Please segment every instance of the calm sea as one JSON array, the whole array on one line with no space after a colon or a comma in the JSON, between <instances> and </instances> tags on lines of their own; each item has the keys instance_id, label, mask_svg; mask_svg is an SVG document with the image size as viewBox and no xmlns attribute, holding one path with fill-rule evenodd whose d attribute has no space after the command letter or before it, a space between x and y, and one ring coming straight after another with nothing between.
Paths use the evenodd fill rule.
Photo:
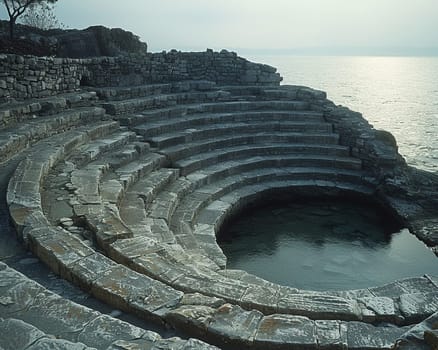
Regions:
<instances>
[{"instance_id":1,"label":"calm sea","mask_svg":"<svg viewBox=\"0 0 438 350\"><path fill-rule=\"evenodd\" d=\"M282 84L303 85L326 91L329 98L337 104L341 104L361 113L377 129L384 129L391 132L397 139L399 151L405 158L409 164L425 170L438 172L438 57L377 57L313 56L309 57L280 55L275 56L261 55L250 55L246 57L253 61L265 63L277 67L284 79Z\"/></svg>"}]
</instances>

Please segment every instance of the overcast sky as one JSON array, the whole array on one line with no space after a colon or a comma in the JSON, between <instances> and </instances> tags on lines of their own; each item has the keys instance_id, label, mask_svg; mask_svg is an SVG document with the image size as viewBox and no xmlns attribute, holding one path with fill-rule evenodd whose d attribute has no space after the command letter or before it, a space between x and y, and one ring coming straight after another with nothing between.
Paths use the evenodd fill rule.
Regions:
<instances>
[{"instance_id":1,"label":"overcast sky","mask_svg":"<svg viewBox=\"0 0 438 350\"><path fill-rule=\"evenodd\" d=\"M206 48L251 49L349 48L438 48L438 0L126 0L122 1L96 0L59 0L56 9L59 19L69 28L83 28L91 25L100 24L111 27L122 27L135 33L148 43L150 51L159 51L174 48L184 50L202 50Z\"/></svg>"}]
</instances>

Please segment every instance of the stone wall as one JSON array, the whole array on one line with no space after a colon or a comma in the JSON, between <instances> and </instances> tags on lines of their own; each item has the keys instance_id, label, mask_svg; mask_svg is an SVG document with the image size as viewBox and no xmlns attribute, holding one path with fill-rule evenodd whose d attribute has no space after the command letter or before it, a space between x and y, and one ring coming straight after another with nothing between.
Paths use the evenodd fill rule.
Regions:
<instances>
[{"instance_id":1,"label":"stone wall","mask_svg":"<svg viewBox=\"0 0 438 350\"><path fill-rule=\"evenodd\" d=\"M181 52L173 50L169 52L113 57L88 59L87 67L89 74L87 78L87 84L93 86L121 86L138 85L146 83L156 83L186 80L208 80L223 84L247 84L264 85L269 84L278 85L282 79L274 67L254 63L240 57L236 53L223 50L219 53L208 50L204 52Z\"/></svg>"},{"instance_id":2,"label":"stone wall","mask_svg":"<svg viewBox=\"0 0 438 350\"><path fill-rule=\"evenodd\" d=\"M276 69L267 65L253 63L229 51L214 52L210 50L203 52L179 52L174 50L170 52L135 54L113 57L99 57L86 59L53 58L12 55L0 55L0 103L6 101L10 98L19 100L53 95L78 89L82 85L95 87L110 86L131 86L150 83L159 83L186 80L208 80L223 84L278 85L282 78L276 73Z\"/></svg>"},{"instance_id":3,"label":"stone wall","mask_svg":"<svg viewBox=\"0 0 438 350\"><path fill-rule=\"evenodd\" d=\"M82 77L87 68L81 64L81 60L77 60L65 58L54 58L27 56L11 55L4 54L0 56L0 103L13 99L21 100L31 98L43 97L74 90L78 88Z\"/></svg>"}]
</instances>

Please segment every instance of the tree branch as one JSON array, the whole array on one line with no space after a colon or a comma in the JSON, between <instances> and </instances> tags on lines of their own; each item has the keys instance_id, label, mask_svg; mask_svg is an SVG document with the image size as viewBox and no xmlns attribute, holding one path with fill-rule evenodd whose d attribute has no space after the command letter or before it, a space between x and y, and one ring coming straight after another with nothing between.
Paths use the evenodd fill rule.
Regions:
<instances>
[{"instance_id":1,"label":"tree branch","mask_svg":"<svg viewBox=\"0 0 438 350\"><path fill-rule=\"evenodd\" d=\"M8 0L5 0L3 1L7 9L8 14L11 19L12 15L10 7L7 1Z\"/></svg>"}]
</instances>

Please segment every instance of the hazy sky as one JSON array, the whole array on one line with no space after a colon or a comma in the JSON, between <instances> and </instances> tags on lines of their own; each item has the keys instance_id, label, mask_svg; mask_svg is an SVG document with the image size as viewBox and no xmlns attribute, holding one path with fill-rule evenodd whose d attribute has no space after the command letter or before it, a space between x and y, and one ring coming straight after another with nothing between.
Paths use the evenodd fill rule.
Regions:
<instances>
[{"instance_id":1,"label":"hazy sky","mask_svg":"<svg viewBox=\"0 0 438 350\"><path fill-rule=\"evenodd\" d=\"M58 0L57 14L61 22L69 27L81 28L96 24L101 24L112 27L121 27L134 32L147 42L151 51L175 48L185 50L202 50L206 48L251 49L294 49L298 48L393 47L421 48L430 47L438 48L438 0L126 0L122 1L96 0Z\"/></svg>"}]
</instances>

